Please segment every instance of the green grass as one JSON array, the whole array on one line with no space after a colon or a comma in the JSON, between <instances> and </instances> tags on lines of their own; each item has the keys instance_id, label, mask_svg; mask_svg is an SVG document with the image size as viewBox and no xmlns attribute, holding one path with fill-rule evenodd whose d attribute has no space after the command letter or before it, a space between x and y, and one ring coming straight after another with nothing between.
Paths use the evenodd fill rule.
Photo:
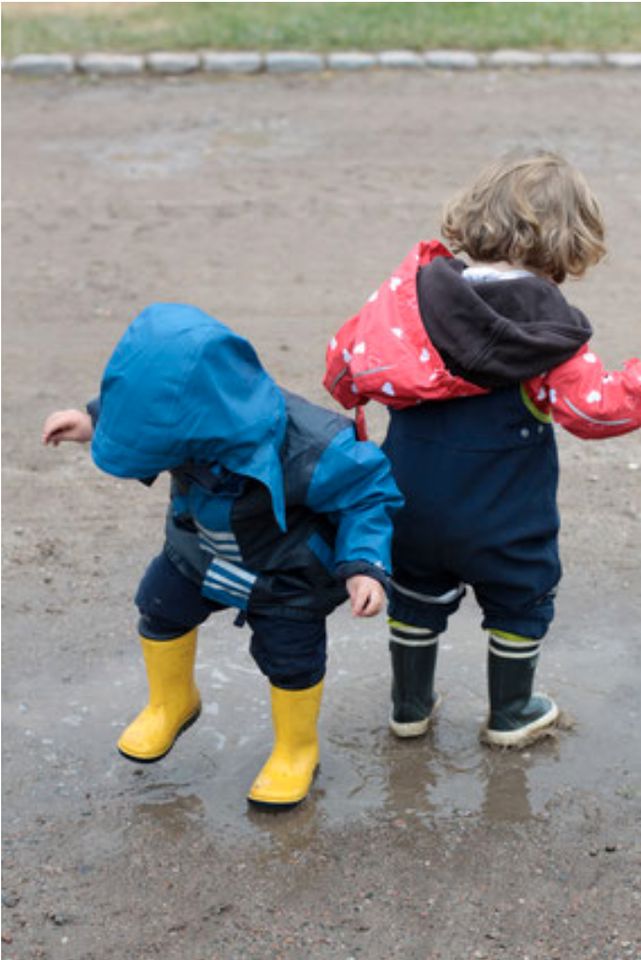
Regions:
<instances>
[{"instance_id":1,"label":"green grass","mask_svg":"<svg viewBox=\"0 0 641 960\"><path fill-rule=\"evenodd\" d=\"M305 49L310 50L351 49L374 50L400 48L414 49L457 48L485 50L504 48L573 49L599 50L618 49L641 49L641 4L631 3L149 3L141 4L111 3L23 4L2 3L2 54L8 58L23 53L110 51L132 51L210 49Z\"/></svg>"}]
</instances>

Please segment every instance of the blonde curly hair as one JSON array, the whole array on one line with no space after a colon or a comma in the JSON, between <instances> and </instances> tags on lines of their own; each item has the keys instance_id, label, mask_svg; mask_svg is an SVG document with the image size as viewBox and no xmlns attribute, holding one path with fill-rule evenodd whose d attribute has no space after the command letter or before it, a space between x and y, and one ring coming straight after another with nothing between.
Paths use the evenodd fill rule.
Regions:
<instances>
[{"instance_id":1,"label":"blonde curly hair","mask_svg":"<svg viewBox=\"0 0 641 960\"><path fill-rule=\"evenodd\" d=\"M444 208L441 231L454 252L465 252L474 260L485 262L506 261L538 272L560 283L569 275L577 278L606 254L603 217L598 203L582 174L559 155L544 150L526 154L507 154L485 168L472 184L457 194Z\"/></svg>"}]
</instances>

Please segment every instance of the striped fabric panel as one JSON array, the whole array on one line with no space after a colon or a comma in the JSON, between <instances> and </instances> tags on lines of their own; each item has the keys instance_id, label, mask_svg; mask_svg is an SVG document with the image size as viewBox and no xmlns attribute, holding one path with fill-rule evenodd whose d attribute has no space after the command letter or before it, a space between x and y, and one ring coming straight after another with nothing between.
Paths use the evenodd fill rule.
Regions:
<instances>
[{"instance_id":1,"label":"striped fabric panel","mask_svg":"<svg viewBox=\"0 0 641 960\"><path fill-rule=\"evenodd\" d=\"M208 568L203 583L203 593L208 597L229 606L246 609L251 592L257 578L254 574L235 564L231 563L220 557L214 557Z\"/></svg>"},{"instance_id":2,"label":"striped fabric panel","mask_svg":"<svg viewBox=\"0 0 641 960\"><path fill-rule=\"evenodd\" d=\"M230 531L212 531L197 523L200 544L204 551L214 556L218 555L230 560L242 561L242 557L238 543L234 534Z\"/></svg>"}]
</instances>

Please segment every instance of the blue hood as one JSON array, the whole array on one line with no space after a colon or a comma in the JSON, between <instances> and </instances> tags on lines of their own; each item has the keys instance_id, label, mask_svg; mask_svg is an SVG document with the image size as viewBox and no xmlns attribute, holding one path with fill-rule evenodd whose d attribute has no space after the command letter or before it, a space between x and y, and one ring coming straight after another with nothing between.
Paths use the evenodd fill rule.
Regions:
<instances>
[{"instance_id":1,"label":"blue hood","mask_svg":"<svg viewBox=\"0 0 641 960\"><path fill-rule=\"evenodd\" d=\"M188 463L220 463L230 471L254 478L270 490L274 514L281 528L285 530L284 487L279 451L285 434L285 401L280 390L264 370L251 344L199 309L183 304L160 303L149 306L132 322L115 349L103 375L100 397L100 413L92 443L92 457L99 468L115 476L143 479Z\"/></svg>"}]
</instances>

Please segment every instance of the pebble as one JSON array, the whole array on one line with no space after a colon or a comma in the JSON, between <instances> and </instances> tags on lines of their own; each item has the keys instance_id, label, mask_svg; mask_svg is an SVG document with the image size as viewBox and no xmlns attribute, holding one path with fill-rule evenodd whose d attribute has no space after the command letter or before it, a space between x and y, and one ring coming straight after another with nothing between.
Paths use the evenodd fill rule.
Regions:
<instances>
[{"instance_id":1,"label":"pebble","mask_svg":"<svg viewBox=\"0 0 641 960\"><path fill-rule=\"evenodd\" d=\"M65 915L58 913L53 913L49 914L49 919L57 926L63 926L69 923L69 919Z\"/></svg>"}]
</instances>

